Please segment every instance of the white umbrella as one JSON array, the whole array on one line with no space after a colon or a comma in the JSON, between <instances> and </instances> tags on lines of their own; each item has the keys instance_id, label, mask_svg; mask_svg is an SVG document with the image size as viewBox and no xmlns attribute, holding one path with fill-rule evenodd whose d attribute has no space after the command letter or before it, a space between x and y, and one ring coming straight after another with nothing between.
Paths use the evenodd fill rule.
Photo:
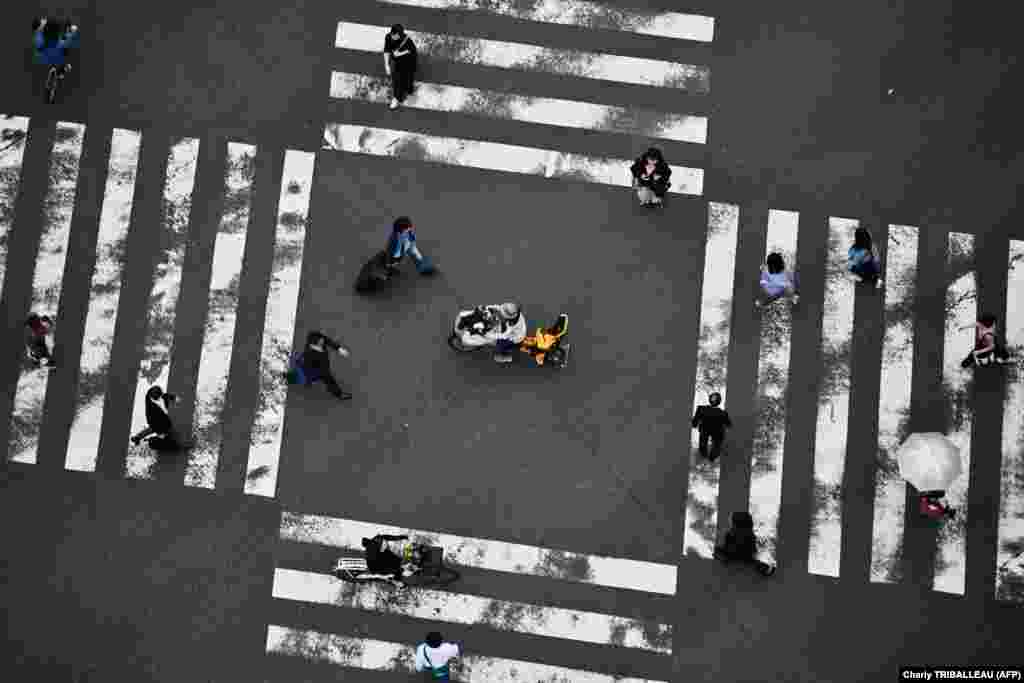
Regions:
<instances>
[{"instance_id":1,"label":"white umbrella","mask_svg":"<svg viewBox=\"0 0 1024 683\"><path fill-rule=\"evenodd\" d=\"M959 448L942 434L936 432L912 433L900 447L897 454L897 460L902 478L921 492L946 489L961 474L962 466Z\"/></svg>"}]
</instances>

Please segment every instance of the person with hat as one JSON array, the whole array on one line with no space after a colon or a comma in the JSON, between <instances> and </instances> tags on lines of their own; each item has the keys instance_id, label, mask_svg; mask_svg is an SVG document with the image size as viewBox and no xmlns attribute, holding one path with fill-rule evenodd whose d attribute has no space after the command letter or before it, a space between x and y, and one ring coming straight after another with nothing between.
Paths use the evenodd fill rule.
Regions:
<instances>
[{"instance_id":1,"label":"person with hat","mask_svg":"<svg viewBox=\"0 0 1024 683\"><path fill-rule=\"evenodd\" d=\"M460 645L444 641L441 632L429 632L426 637L426 641L417 646L414 659L414 665L417 672L430 672L432 680L450 680L450 661L462 655Z\"/></svg>"}]
</instances>

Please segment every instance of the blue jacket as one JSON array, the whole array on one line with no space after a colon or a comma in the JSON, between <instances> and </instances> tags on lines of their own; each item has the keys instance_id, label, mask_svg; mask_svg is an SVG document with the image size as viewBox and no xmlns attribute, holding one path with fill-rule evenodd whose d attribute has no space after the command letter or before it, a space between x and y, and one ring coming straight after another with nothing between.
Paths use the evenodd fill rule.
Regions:
<instances>
[{"instance_id":1,"label":"blue jacket","mask_svg":"<svg viewBox=\"0 0 1024 683\"><path fill-rule=\"evenodd\" d=\"M49 65L63 65L66 61L66 50L78 47L79 32L68 31L58 40L49 44L45 43L44 33L41 29L34 34L33 44L37 62Z\"/></svg>"}]
</instances>

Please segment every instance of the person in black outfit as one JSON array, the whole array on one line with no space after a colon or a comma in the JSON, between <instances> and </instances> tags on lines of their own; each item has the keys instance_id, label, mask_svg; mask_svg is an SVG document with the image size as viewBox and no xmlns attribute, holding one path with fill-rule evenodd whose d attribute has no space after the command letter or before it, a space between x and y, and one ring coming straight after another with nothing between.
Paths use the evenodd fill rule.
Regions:
<instances>
[{"instance_id":1,"label":"person in black outfit","mask_svg":"<svg viewBox=\"0 0 1024 683\"><path fill-rule=\"evenodd\" d=\"M158 386L153 386L148 389L145 398L145 411L147 427L135 435L131 437L131 442L136 445L148 437L156 436L147 442L151 447L160 450L170 450L177 447L177 440L174 435L172 423L169 416L169 406L178 400L174 394L166 393Z\"/></svg>"},{"instance_id":2,"label":"person in black outfit","mask_svg":"<svg viewBox=\"0 0 1024 683\"><path fill-rule=\"evenodd\" d=\"M402 573L402 559L395 553L385 546L385 542L394 541L408 540L408 536L402 535L393 535L379 534L371 538L363 538L362 542L369 571L376 574L392 574L394 580L399 581L403 578Z\"/></svg>"},{"instance_id":3,"label":"person in black outfit","mask_svg":"<svg viewBox=\"0 0 1024 683\"><path fill-rule=\"evenodd\" d=\"M757 541L754 531L754 524L751 515L747 512L733 512L732 517L732 526L724 535L724 542L713 550L715 558L723 562L738 561L752 564L762 575L770 576L776 572L775 567L757 559Z\"/></svg>"},{"instance_id":4,"label":"person in black outfit","mask_svg":"<svg viewBox=\"0 0 1024 683\"><path fill-rule=\"evenodd\" d=\"M347 400L352 398L352 394L343 391L331 372L328 350L335 351L344 357L349 357L350 351L318 330L308 333L306 344L302 356L302 366L310 384L320 381L324 382L329 392L340 400Z\"/></svg>"},{"instance_id":5,"label":"person in black outfit","mask_svg":"<svg viewBox=\"0 0 1024 683\"><path fill-rule=\"evenodd\" d=\"M397 108L414 89L414 80L417 63L417 53L415 45L406 33L400 24L394 24L385 39L384 53L385 69L391 79L393 96L390 105L391 110Z\"/></svg>"},{"instance_id":6,"label":"person in black outfit","mask_svg":"<svg viewBox=\"0 0 1024 683\"><path fill-rule=\"evenodd\" d=\"M637 191L637 196L643 206L658 206L663 203L663 199L671 185L670 180L671 170L659 149L649 148L646 153L635 161L630 169L633 178L632 185Z\"/></svg>"},{"instance_id":7,"label":"person in black outfit","mask_svg":"<svg viewBox=\"0 0 1024 683\"><path fill-rule=\"evenodd\" d=\"M722 400L721 393L714 392L709 395L709 404L698 407L692 419L692 427L699 430L698 449L701 455L713 462L719 457L724 439L726 428L732 426L728 413L719 407ZM708 449L708 443L710 439L712 447L709 455Z\"/></svg>"}]
</instances>

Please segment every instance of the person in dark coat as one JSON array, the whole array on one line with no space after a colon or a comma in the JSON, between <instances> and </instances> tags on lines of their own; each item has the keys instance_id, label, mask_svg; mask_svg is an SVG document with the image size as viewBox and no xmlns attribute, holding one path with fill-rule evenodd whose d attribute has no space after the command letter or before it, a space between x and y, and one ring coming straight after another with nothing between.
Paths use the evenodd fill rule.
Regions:
<instances>
[{"instance_id":1,"label":"person in dark coat","mask_svg":"<svg viewBox=\"0 0 1024 683\"><path fill-rule=\"evenodd\" d=\"M630 169L633 178L632 185L637 191L637 195L642 205L647 206L654 206L661 205L670 185L671 170L658 149L650 148L647 152L636 160Z\"/></svg>"},{"instance_id":2,"label":"person in dark coat","mask_svg":"<svg viewBox=\"0 0 1024 683\"><path fill-rule=\"evenodd\" d=\"M345 357L351 355L349 351L337 342L319 331L313 331L308 334L302 357L302 368L307 377L310 384L320 381L324 383L331 394L340 400L349 400L353 395L342 390L331 371L330 364L329 351L334 351Z\"/></svg>"},{"instance_id":3,"label":"person in dark coat","mask_svg":"<svg viewBox=\"0 0 1024 683\"><path fill-rule=\"evenodd\" d=\"M714 557L722 562L739 561L752 564L762 575L769 576L775 573L775 567L757 559L757 539L754 533L754 525L753 520L749 512L733 512L732 517L732 526L724 535L723 543L714 549Z\"/></svg>"},{"instance_id":4,"label":"person in dark coat","mask_svg":"<svg viewBox=\"0 0 1024 683\"><path fill-rule=\"evenodd\" d=\"M173 448L178 444L173 432L173 427L169 414L170 405L177 401L176 395L164 392L159 386L151 386L145 396L145 412L147 427L135 435L131 437L131 442L136 445L148 437L155 436L147 442L151 447L161 450Z\"/></svg>"},{"instance_id":5,"label":"person in dark coat","mask_svg":"<svg viewBox=\"0 0 1024 683\"><path fill-rule=\"evenodd\" d=\"M692 419L692 427L698 430L699 437L698 448L701 455L713 462L719 457L725 436L725 430L733 425L727 412L719 407L722 400L721 393L713 392L708 396L709 404L698 406ZM707 452L709 440L711 444L711 453Z\"/></svg>"},{"instance_id":6,"label":"person in dark coat","mask_svg":"<svg viewBox=\"0 0 1024 683\"><path fill-rule=\"evenodd\" d=\"M400 24L394 24L385 39L384 56L386 72L391 79L393 96L389 108L396 109L414 89L414 81L417 65L417 53L416 46Z\"/></svg>"}]
</instances>

